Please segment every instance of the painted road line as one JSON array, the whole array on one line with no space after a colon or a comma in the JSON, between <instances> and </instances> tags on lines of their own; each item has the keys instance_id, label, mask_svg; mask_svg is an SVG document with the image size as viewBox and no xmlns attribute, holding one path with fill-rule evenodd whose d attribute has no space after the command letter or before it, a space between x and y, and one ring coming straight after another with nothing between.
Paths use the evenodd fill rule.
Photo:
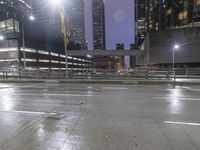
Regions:
<instances>
[{"instance_id":1,"label":"painted road line","mask_svg":"<svg viewBox=\"0 0 200 150\"><path fill-rule=\"evenodd\" d=\"M182 97L184 98L177 98L178 100L183 101L200 101L200 99L198 98L186 98ZM154 97L152 98L159 99L168 100L172 100L175 98L171 97Z\"/></svg>"},{"instance_id":2,"label":"painted road line","mask_svg":"<svg viewBox=\"0 0 200 150\"><path fill-rule=\"evenodd\" d=\"M28 114L41 115L55 115L58 113L49 113L45 112L31 111L22 111L12 110L10 111L0 111L0 112L13 113L17 113Z\"/></svg>"},{"instance_id":3,"label":"painted road line","mask_svg":"<svg viewBox=\"0 0 200 150\"><path fill-rule=\"evenodd\" d=\"M189 87L184 87L186 86L182 87L182 88L192 91L199 92L200 90L200 89L196 89Z\"/></svg>"},{"instance_id":4,"label":"painted road line","mask_svg":"<svg viewBox=\"0 0 200 150\"><path fill-rule=\"evenodd\" d=\"M200 126L200 123L196 123L186 122L180 122L168 121L164 121L164 123L168 124L172 124L183 125L196 126Z\"/></svg>"},{"instance_id":5,"label":"painted road line","mask_svg":"<svg viewBox=\"0 0 200 150\"><path fill-rule=\"evenodd\" d=\"M17 94L12 94L12 96L59 96L74 97L96 97L99 96L97 97L107 96L105 95L100 95L86 94L65 94L51 93L15 93Z\"/></svg>"},{"instance_id":6,"label":"painted road line","mask_svg":"<svg viewBox=\"0 0 200 150\"><path fill-rule=\"evenodd\" d=\"M109 90L128 90L130 88L117 87L102 87L102 89Z\"/></svg>"}]
</instances>

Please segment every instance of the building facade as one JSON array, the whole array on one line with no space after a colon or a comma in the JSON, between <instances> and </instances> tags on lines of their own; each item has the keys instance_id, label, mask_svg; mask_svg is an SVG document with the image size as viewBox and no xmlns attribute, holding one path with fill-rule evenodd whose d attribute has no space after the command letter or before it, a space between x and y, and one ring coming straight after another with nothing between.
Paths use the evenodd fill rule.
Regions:
<instances>
[{"instance_id":1,"label":"building facade","mask_svg":"<svg viewBox=\"0 0 200 150\"><path fill-rule=\"evenodd\" d=\"M195 28L173 29L164 31L156 32L150 32L145 39L144 43L144 49L141 56L137 56L137 65L153 65L158 66L164 68L171 68L174 66L172 65L173 59L173 50L174 46L176 43L180 44L180 48L176 50L174 54L175 58L174 60L175 62L175 67L179 68L188 67L200 67L200 53L199 49L200 45L199 38L200 40L200 28Z\"/></svg>"},{"instance_id":2,"label":"building facade","mask_svg":"<svg viewBox=\"0 0 200 150\"><path fill-rule=\"evenodd\" d=\"M167 8L166 12L167 20L167 29L181 28L192 27L200 27L199 23L200 21L200 15L199 17L200 11L200 1L198 0L184 0L180 1L176 0L170 0L166 2Z\"/></svg>"},{"instance_id":3,"label":"building facade","mask_svg":"<svg viewBox=\"0 0 200 150\"><path fill-rule=\"evenodd\" d=\"M94 50L104 50L106 48L105 39L105 15L104 4L103 0L93 0L92 3L93 22L93 44Z\"/></svg>"}]
</instances>

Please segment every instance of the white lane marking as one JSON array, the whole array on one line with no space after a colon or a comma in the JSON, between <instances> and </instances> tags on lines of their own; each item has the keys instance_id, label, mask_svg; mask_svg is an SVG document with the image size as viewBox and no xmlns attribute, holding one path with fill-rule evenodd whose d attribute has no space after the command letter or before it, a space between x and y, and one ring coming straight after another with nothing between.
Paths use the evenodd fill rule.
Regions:
<instances>
[{"instance_id":1,"label":"white lane marking","mask_svg":"<svg viewBox=\"0 0 200 150\"><path fill-rule=\"evenodd\" d=\"M130 88L117 87L102 87L102 89L111 90L128 90Z\"/></svg>"},{"instance_id":2,"label":"white lane marking","mask_svg":"<svg viewBox=\"0 0 200 150\"><path fill-rule=\"evenodd\" d=\"M30 111L18 111L12 110L10 111L2 111L0 112L12 113L16 113L29 114L42 115L55 115L58 113L50 113L44 112Z\"/></svg>"},{"instance_id":3,"label":"white lane marking","mask_svg":"<svg viewBox=\"0 0 200 150\"><path fill-rule=\"evenodd\" d=\"M182 88L192 91L196 91L196 92L200 91L200 89L194 89L190 87L185 87L185 86Z\"/></svg>"},{"instance_id":4,"label":"white lane marking","mask_svg":"<svg viewBox=\"0 0 200 150\"><path fill-rule=\"evenodd\" d=\"M194 98L178 98L178 100L183 101L200 101L200 99ZM154 97L154 98L159 99L170 100L175 98L169 97Z\"/></svg>"},{"instance_id":5,"label":"white lane marking","mask_svg":"<svg viewBox=\"0 0 200 150\"><path fill-rule=\"evenodd\" d=\"M92 95L88 94L88 95L74 94L64 94L50 93L21 93L17 94L13 94L11 95L22 96L62 96L77 97L83 97L81 96L85 97L98 96L102 96L100 95Z\"/></svg>"},{"instance_id":6,"label":"white lane marking","mask_svg":"<svg viewBox=\"0 0 200 150\"><path fill-rule=\"evenodd\" d=\"M179 122L169 121L165 121L163 122L167 124L171 124L184 125L196 126L200 126L200 123L196 123L186 122Z\"/></svg>"}]
</instances>

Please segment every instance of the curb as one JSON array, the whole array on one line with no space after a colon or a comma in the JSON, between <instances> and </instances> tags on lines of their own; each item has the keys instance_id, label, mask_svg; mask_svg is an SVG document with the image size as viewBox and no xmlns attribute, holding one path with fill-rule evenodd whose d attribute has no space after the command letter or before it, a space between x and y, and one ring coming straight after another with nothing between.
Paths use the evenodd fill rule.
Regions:
<instances>
[{"instance_id":1,"label":"curb","mask_svg":"<svg viewBox=\"0 0 200 150\"><path fill-rule=\"evenodd\" d=\"M126 85L130 84L147 85L165 85L174 84L174 82L172 81L154 80L0 80L0 83L30 83L34 84L35 83L52 84L128 84ZM177 80L176 85L200 85L200 82L194 82L196 81L191 82L189 81L187 82L183 81L178 81Z\"/></svg>"}]
</instances>

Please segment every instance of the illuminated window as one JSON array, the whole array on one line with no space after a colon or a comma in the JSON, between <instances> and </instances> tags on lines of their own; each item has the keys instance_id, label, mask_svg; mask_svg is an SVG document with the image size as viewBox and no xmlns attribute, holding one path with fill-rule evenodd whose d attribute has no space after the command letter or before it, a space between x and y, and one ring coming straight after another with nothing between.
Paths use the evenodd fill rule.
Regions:
<instances>
[{"instance_id":1,"label":"illuminated window","mask_svg":"<svg viewBox=\"0 0 200 150\"><path fill-rule=\"evenodd\" d=\"M171 15L172 11L172 9L168 9L170 10L167 10L166 14L169 15Z\"/></svg>"},{"instance_id":2,"label":"illuminated window","mask_svg":"<svg viewBox=\"0 0 200 150\"><path fill-rule=\"evenodd\" d=\"M188 12L186 11L179 13L179 20L186 19L188 16Z\"/></svg>"},{"instance_id":3,"label":"illuminated window","mask_svg":"<svg viewBox=\"0 0 200 150\"><path fill-rule=\"evenodd\" d=\"M2 34L17 33L15 32L19 33L19 21L13 19L10 19L2 21L0 23L0 31Z\"/></svg>"},{"instance_id":4,"label":"illuminated window","mask_svg":"<svg viewBox=\"0 0 200 150\"><path fill-rule=\"evenodd\" d=\"M19 21L14 20L14 24L15 32L20 32Z\"/></svg>"},{"instance_id":5,"label":"illuminated window","mask_svg":"<svg viewBox=\"0 0 200 150\"><path fill-rule=\"evenodd\" d=\"M200 0L197 0L197 6L200 6Z\"/></svg>"}]
</instances>

